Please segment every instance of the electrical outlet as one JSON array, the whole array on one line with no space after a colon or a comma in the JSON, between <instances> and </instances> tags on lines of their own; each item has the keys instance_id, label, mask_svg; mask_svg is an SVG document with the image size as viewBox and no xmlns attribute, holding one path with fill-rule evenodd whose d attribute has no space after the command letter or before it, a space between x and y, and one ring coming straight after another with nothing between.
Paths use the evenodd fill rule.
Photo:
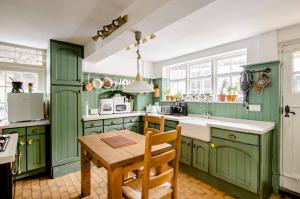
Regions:
<instances>
[{"instance_id":1,"label":"electrical outlet","mask_svg":"<svg viewBox=\"0 0 300 199\"><path fill-rule=\"evenodd\" d=\"M249 104L248 106L248 110L254 112L261 112L261 105L259 104Z\"/></svg>"}]
</instances>

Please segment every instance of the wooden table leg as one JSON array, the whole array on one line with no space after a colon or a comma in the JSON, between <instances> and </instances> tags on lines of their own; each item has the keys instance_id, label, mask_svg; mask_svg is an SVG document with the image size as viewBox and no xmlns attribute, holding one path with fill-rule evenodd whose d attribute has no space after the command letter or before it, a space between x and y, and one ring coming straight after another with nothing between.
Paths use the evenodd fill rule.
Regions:
<instances>
[{"instance_id":1,"label":"wooden table leg","mask_svg":"<svg viewBox=\"0 0 300 199\"><path fill-rule=\"evenodd\" d=\"M123 176L122 167L119 167L112 170L108 170L108 199L121 199L122 197L122 181Z\"/></svg>"},{"instance_id":2,"label":"wooden table leg","mask_svg":"<svg viewBox=\"0 0 300 199\"><path fill-rule=\"evenodd\" d=\"M90 161L87 155L87 153L84 147L82 145L81 147L81 195L82 197L89 196L91 193L91 176L90 165Z\"/></svg>"}]
</instances>

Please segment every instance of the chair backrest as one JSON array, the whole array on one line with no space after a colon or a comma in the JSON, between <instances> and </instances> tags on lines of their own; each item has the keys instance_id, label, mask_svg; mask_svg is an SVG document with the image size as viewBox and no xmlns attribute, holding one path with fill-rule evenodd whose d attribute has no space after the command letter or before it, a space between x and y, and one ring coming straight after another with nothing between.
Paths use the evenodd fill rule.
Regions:
<instances>
[{"instance_id":1,"label":"chair backrest","mask_svg":"<svg viewBox=\"0 0 300 199\"><path fill-rule=\"evenodd\" d=\"M159 132L161 133L164 132L165 119L164 116L159 117L148 115L146 114L144 117L144 135L146 135L146 132L149 131L153 131L153 128L149 128L149 123L161 125L160 126Z\"/></svg>"},{"instance_id":2,"label":"chair backrest","mask_svg":"<svg viewBox=\"0 0 300 199\"><path fill-rule=\"evenodd\" d=\"M157 134L149 130L146 134L145 152L144 159L143 183L142 186L142 199L147 199L149 195L149 189L159 186L167 182L169 182L173 191L169 194L174 196L171 198L176 198L177 192L177 182L179 163L179 156L181 137L181 126L177 125L175 130L170 131ZM171 143L171 142L175 144L170 145L170 149L162 153L158 154L152 154L151 151L153 146L163 144ZM155 176L150 176L150 169L159 167L162 166L166 166L160 173ZM172 164L169 165L167 164L172 161Z\"/></svg>"}]
</instances>

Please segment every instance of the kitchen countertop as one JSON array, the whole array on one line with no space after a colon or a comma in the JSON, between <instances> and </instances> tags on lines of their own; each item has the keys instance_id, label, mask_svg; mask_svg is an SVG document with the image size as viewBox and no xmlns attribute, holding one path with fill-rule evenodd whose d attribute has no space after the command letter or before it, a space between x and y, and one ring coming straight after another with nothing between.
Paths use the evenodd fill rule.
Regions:
<instances>
[{"instance_id":1,"label":"kitchen countertop","mask_svg":"<svg viewBox=\"0 0 300 199\"><path fill-rule=\"evenodd\" d=\"M0 124L0 134L2 134L2 129L11 128L25 127L30 126L46 125L50 124L50 121L48 120L40 120L36 121L32 121L20 122L15 122L1 121Z\"/></svg>"},{"instance_id":2,"label":"kitchen countertop","mask_svg":"<svg viewBox=\"0 0 300 199\"><path fill-rule=\"evenodd\" d=\"M0 164L3 164L15 161L16 150L17 148L18 135L16 132L15 134L3 135L6 136L10 136L6 150L2 152L0 152Z\"/></svg>"},{"instance_id":3,"label":"kitchen countertop","mask_svg":"<svg viewBox=\"0 0 300 199\"><path fill-rule=\"evenodd\" d=\"M216 117L211 117L207 119L203 116L199 115L179 116L168 115L164 115L165 119L169 120L176 121L183 123L190 123L192 124L203 123L210 127L219 128L236 131L255 134L263 134L272 130L275 128L275 123L271 122L251 120L239 119L228 118ZM120 114L102 115L91 115L87 117L83 117L83 121L99 120L104 119L108 119L124 117L142 116L146 114L145 112L133 112L129 113ZM149 115L160 116L162 114L153 114L149 113Z\"/></svg>"}]
</instances>

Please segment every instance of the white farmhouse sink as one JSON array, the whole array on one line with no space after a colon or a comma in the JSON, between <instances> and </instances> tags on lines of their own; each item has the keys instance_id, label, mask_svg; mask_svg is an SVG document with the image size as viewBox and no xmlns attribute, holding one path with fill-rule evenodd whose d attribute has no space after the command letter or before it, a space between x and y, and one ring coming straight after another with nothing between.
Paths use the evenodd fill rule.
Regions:
<instances>
[{"instance_id":1,"label":"white farmhouse sink","mask_svg":"<svg viewBox=\"0 0 300 199\"><path fill-rule=\"evenodd\" d=\"M207 119L202 119L198 118L196 119L185 119L179 122L179 123L182 127L182 130L181 135L192 138L204 141L206 142L210 142L211 138L211 129L208 125L207 123Z\"/></svg>"}]
</instances>

